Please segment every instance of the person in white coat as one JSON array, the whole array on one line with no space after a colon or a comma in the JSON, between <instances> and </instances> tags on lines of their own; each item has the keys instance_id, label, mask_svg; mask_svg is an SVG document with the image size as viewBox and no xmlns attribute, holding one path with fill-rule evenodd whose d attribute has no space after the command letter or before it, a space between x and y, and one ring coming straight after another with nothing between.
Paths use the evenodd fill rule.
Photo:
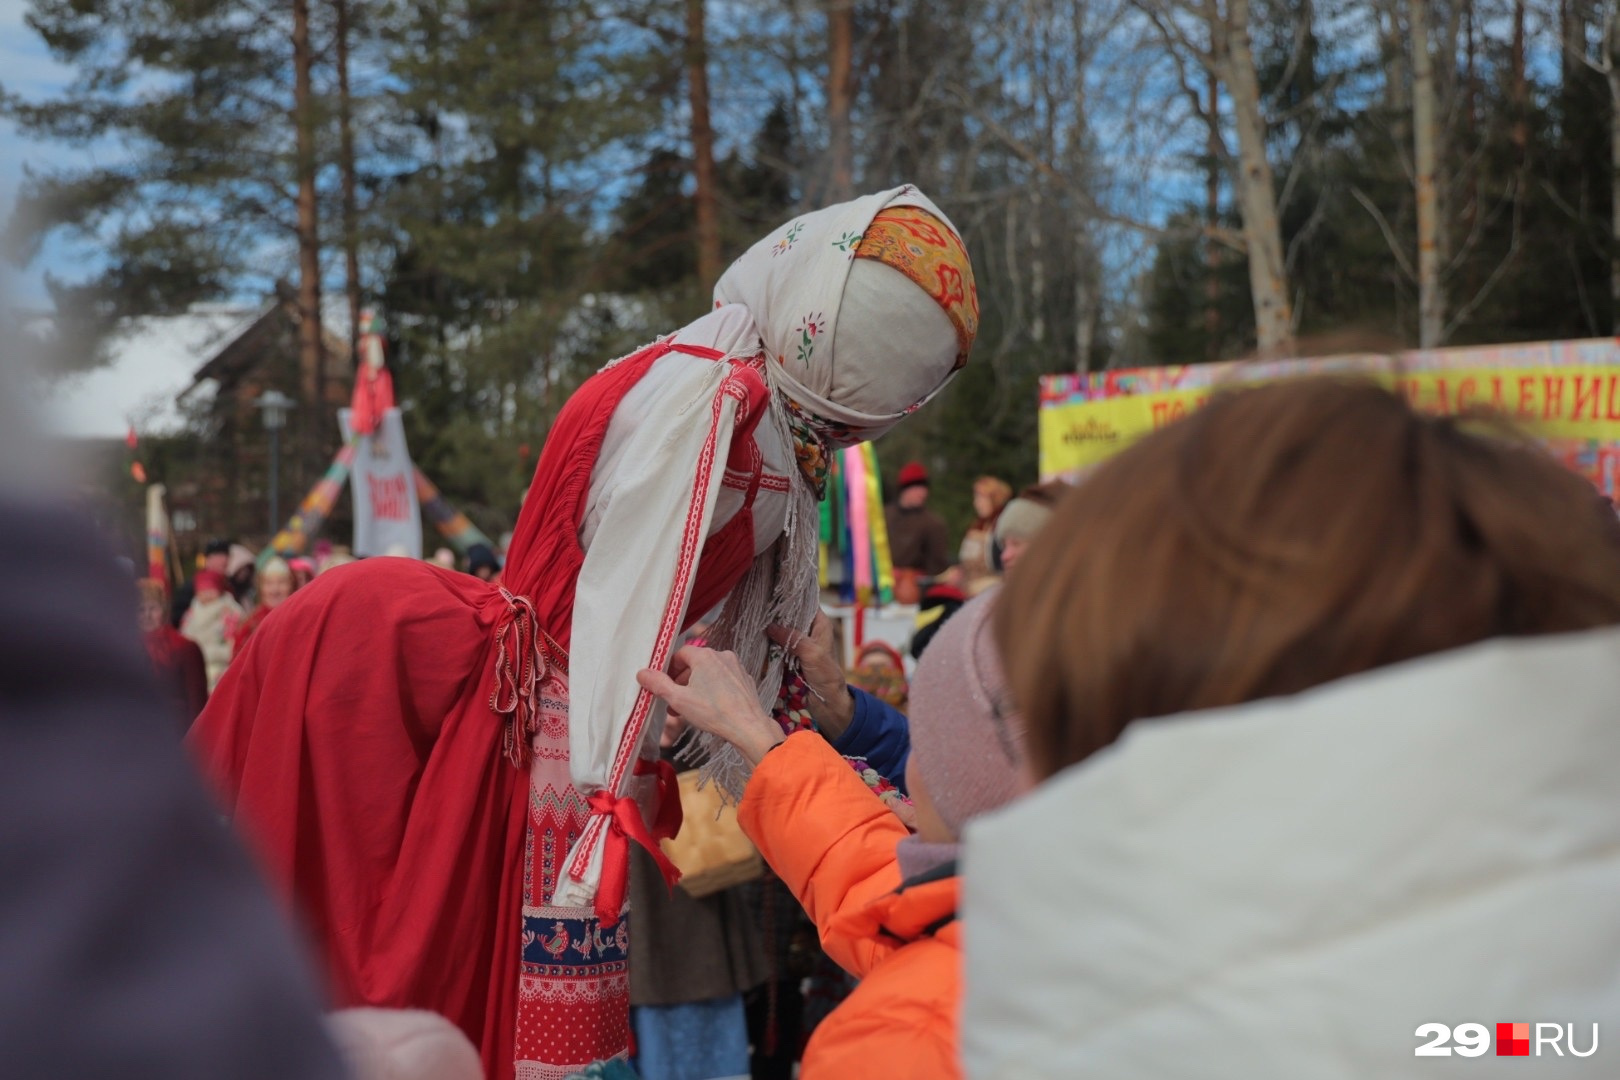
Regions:
<instances>
[{"instance_id":1,"label":"person in white coat","mask_svg":"<svg viewBox=\"0 0 1620 1080\"><path fill-rule=\"evenodd\" d=\"M1116 457L1065 501L1004 588L997 637L1027 725L1036 792L968 826L964 851L965 995L962 1044L965 1075L982 1080L1088 1077L1350 1080L1512 1075L1610 1077L1620 1066L1620 549L1614 513L1585 482L1512 434L1420 414L1373 384L1313 380L1231 392Z\"/></svg>"}]
</instances>

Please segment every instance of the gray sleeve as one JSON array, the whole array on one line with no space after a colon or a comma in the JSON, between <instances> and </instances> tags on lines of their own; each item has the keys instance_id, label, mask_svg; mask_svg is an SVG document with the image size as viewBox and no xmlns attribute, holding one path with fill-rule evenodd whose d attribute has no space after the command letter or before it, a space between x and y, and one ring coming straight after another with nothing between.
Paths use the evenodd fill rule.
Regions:
<instances>
[{"instance_id":1,"label":"gray sleeve","mask_svg":"<svg viewBox=\"0 0 1620 1080\"><path fill-rule=\"evenodd\" d=\"M321 1005L299 943L206 795L173 731L136 631L130 581L80 516L32 498L0 496L0 689L0 1075L12 1080L47 1078L338 1080L343 1068L320 1022Z\"/></svg>"}]
</instances>

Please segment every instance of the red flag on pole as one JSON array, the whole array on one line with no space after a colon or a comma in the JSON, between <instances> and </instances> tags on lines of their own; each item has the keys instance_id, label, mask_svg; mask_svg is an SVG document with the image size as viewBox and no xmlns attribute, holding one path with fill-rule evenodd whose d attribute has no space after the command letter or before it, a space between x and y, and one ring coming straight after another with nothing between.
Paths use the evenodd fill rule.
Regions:
<instances>
[{"instance_id":1,"label":"red flag on pole","mask_svg":"<svg viewBox=\"0 0 1620 1080\"><path fill-rule=\"evenodd\" d=\"M384 345L381 333L381 321L371 310L362 313L361 336L358 345L360 361L356 374L351 401L350 429L353 434L369 436L376 432L385 412L395 406L391 376L384 363Z\"/></svg>"}]
</instances>

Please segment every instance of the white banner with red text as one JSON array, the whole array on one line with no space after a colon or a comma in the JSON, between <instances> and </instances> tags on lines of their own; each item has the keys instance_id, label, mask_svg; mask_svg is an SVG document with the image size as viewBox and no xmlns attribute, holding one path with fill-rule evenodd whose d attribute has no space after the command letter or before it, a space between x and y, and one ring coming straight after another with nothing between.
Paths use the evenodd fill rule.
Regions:
<instances>
[{"instance_id":1,"label":"white banner with red text","mask_svg":"<svg viewBox=\"0 0 1620 1080\"><path fill-rule=\"evenodd\" d=\"M353 550L357 556L400 555L418 559L422 558L422 533L413 464L409 456L400 410L394 407L386 410L374 435L360 438L352 471L351 488L354 510ZM344 409L338 413L345 440L351 439L350 410Z\"/></svg>"}]
</instances>

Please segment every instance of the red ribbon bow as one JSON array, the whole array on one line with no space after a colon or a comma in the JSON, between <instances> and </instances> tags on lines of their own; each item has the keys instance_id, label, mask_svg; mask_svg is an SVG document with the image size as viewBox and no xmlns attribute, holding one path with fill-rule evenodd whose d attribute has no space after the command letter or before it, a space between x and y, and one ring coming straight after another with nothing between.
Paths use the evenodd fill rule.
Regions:
<instances>
[{"instance_id":1,"label":"red ribbon bow","mask_svg":"<svg viewBox=\"0 0 1620 1080\"><path fill-rule=\"evenodd\" d=\"M681 872L662 851L657 841L674 837L682 824L682 813L675 771L668 762L637 760L636 775L656 775L658 790L658 811L653 827L649 829L635 800L627 796L616 796L605 790L593 793L587 800L592 812L608 818L601 881L595 899L596 916L605 927L617 924L627 893L629 869L629 842L634 841L651 855L668 888L673 888L681 879Z\"/></svg>"}]
</instances>

